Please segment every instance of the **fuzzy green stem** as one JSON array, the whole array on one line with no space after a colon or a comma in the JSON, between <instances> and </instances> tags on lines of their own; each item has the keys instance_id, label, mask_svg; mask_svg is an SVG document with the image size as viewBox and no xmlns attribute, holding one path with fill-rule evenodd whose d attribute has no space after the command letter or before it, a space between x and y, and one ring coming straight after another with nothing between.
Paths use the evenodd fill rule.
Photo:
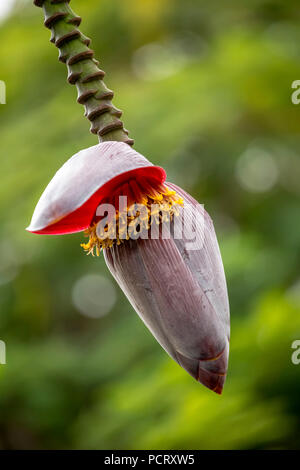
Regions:
<instances>
[{"instance_id":1,"label":"fuzzy green stem","mask_svg":"<svg viewBox=\"0 0 300 470\"><path fill-rule=\"evenodd\" d=\"M107 88L103 80L105 72L98 68L98 62L94 58L94 52L89 47L90 43L90 39L83 35L78 28L81 22L81 18L74 13L68 4L71 0L34 0L35 5L43 8L45 19L44 25L52 31L51 40L59 49L59 60L67 65L68 71L68 83L77 85L78 95L77 101L85 106L85 116L90 120L92 124L90 129L92 133L97 134L100 142L105 141L121 141L133 146L134 141L128 137L128 132L124 127L120 119L122 112L111 103L114 93Z\"/></svg>"}]
</instances>

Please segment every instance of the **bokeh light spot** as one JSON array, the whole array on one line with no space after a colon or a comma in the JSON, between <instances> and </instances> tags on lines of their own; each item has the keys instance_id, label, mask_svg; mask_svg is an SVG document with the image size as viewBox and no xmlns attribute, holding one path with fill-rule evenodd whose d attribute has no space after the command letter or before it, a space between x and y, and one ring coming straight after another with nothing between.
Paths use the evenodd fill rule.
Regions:
<instances>
[{"instance_id":1,"label":"bokeh light spot","mask_svg":"<svg viewBox=\"0 0 300 470\"><path fill-rule=\"evenodd\" d=\"M18 274L19 270L19 265L16 253L15 254L14 248L9 242L5 241L0 241L0 257L1 261L0 266L0 285L6 284L14 280Z\"/></svg>"},{"instance_id":2,"label":"bokeh light spot","mask_svg":"<svg viewBox=\"0 0 300 470\"><path fill-rule=\"evenodd\" d=\"M195 59L199 60L206 50L206 45L198 36L192 35L183 35L168 41L164 43L156 42L149 43L137 49L132 58L132 64L133 70L136 76L141 79L151 81L160 80L173 75L181 71L187 64Z\"/></svg>"},{"instance_id":3,"label":"bokeh light spot","mask_svg":"<svg viewBox=\"0 0 300 470\"><path fill-rule=\"evenodd\" d=\"M85 275L75 282L72 292L72 300L75 307L81 314L93 318L99 318L109 313L114 306L116 301L116 293L112 282L104 276L96 274Z\"/></svg>"},{"instance_id":4,"label":"bokeh light spot","mask_svg":"<svg viewBox=\"0 0 300 470\"><path fill-rule=\"evenodd\" d=\"M236 169L236 175L239 182L243 188L251 192L257 192L257 193L269 191L276 183L278 178L278 167L272 155L264 150L256 147L252 147L245 151L240 157L237 162Z\"/></svg>"}]
</instances>

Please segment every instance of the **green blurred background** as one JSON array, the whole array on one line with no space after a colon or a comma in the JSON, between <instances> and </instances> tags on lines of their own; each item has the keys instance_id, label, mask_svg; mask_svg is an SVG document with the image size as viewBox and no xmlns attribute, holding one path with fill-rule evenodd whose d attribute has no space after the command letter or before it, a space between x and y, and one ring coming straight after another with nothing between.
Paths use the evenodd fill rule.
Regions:
<instances>
[{"instance_id":1,"label":"green blurred background","mask_svg":"<svg viewBox=\"0 0 300 470\"><path fill-rule=\"evenodd\" d=\"M300 367L291 362L291 343L300 337L300 158L300 107L291 103L292 82L300 78L300 16L298 0L209 0L100 0L72 0L71 5L84 20L80 29L93 39L92 46L107 73L106 84L115 91L114 105L124 110L124 123L136 141L135 148L154 162L166 168L169 179L182 186L206 206L215 223L226 272L231 306L232 330L229 372L223 395L217 396L196 382L166 355L139 319L110 275L103 260L85 256L80 247L82 234L58 237L32 235L25 231L39 196L57 169L74 153L97 142L83 116L83 108L76 103L76 89L66 84L66 68L57 60L58 50L49 43L50 33L43 25L42 11L27 1L16 0L10 15L0 23L0 78L7 84L7 105L0 105L1 182L0 187L0 338L7 344L7 365L0 365L0 447L4 449L88 448L93 449L237 449L300 448Z\"/></svg>"}]
</instances>

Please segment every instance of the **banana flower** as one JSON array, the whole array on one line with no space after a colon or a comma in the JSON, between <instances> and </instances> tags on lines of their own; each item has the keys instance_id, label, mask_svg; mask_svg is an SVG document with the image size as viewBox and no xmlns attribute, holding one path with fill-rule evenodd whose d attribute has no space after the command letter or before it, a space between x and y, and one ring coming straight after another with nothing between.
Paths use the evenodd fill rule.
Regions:
<instances>
[{"instance_id":1,"label":"banana flower","mask_svg":"<svg viewBox=\"0 0 300 470\"><path fill-rule=\"evenodd\" d=\"M225 277L220 253L212 221L203 207L182 189L171 183L167 183L165 170L153 164L125 143L108 141L81 151L69 159L57 172L43 193L35 209L28 231L39 234L66 234L84 231L89 240L81 245L87 253L99 255L102 251L106 263L113 276L142 320L166 352L195 379L216 393L221 394L227 371L229 348L229 308ZM193 234L197 242L191 242Z\"/></svg>"}]
</instances>

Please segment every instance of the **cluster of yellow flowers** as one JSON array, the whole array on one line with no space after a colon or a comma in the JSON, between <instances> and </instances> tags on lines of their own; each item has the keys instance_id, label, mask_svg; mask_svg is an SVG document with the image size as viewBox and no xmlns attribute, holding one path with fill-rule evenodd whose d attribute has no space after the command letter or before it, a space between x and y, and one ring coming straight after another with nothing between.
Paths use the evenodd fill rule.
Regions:
<instances>
[{"instance_id":1,"label":"cluster of yellow flowers","mask_svg":"<svg viewBox=\"0 0 300 470\"><path fill-rule=\"evenodd\" d=\"M85 231L85 235L89 237L89 242L81 244L86 253L99 256L102 249L110 248L115 244L119 245L126 240L139 238L139 234L149 230L152 224L158 225L165 222L169 222L173 216L179 215L179 207L183 205L183 199L177 195L175 191L171 190L165 185L160 185L159 190L152 188L146 193L144 192L140 194L136 201L124 210L115 210L114 215L110 220L104 219L95 222Z\"/></svg>"}]
</instances>

